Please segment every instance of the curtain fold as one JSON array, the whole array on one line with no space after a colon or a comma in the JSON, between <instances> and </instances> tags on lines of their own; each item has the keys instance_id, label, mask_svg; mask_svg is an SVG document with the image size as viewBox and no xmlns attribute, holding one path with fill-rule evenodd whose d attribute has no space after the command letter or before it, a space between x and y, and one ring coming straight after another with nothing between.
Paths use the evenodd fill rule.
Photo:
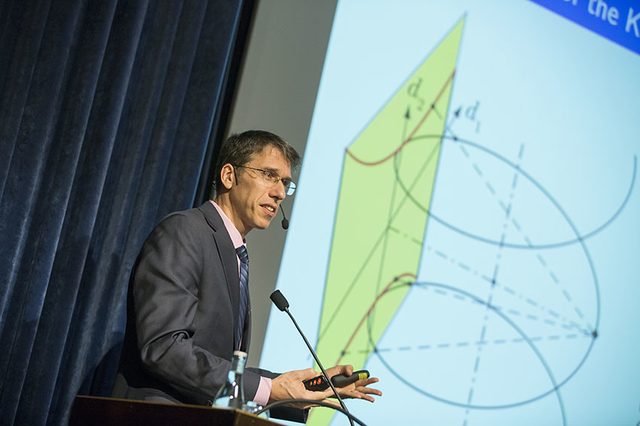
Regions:
<instances>
[{"instance_id":1,"label":"curtain fold","mask_svg":"<svg viewBox=\"0 0 640 426\"><path fill-rule=\"evenodd\" d=\"M130 271L138 251L152 226L170 211L192 207L202 171L204 158L214 132L213 123L219 123L221 99L230 96L226 82L238 69L233 50L247 34L237 30L250 16L255 2L239 0L132 1L100 0L73 1L58 0L0 1L0 61L0 291L0 424L65 424L76 393L108 396L115 373L124 331L126 290Z\"/></svg>"}]
</instances>

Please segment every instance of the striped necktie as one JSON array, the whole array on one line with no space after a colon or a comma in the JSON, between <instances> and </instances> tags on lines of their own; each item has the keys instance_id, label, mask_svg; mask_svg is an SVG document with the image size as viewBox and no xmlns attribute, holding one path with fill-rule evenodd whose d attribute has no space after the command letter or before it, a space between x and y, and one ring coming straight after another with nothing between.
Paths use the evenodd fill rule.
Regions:
<instances>
[{"instance_id":1,"label":"striped necktie","mask_svg":"<svg viewBox=\"0 0 640 426\"><path fill-rule=\"evenodd\" d=\"M240 277L239 294L240 298L239 307L239 314L236 335L236 343L239 349L242 336L248 303L249 295L248 282L249 270L248 263L249 261L246 247L243 245L235 249L240 261Z\"/></svg>"}]
</instances>

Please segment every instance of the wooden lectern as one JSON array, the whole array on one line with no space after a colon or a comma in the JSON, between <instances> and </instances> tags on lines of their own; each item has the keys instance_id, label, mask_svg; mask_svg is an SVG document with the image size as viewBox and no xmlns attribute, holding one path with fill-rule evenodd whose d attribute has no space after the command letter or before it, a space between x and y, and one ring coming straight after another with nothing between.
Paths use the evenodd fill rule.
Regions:
<instances>
[{"instance_id":1,"label":"wooden lectern","mask_svg":"<svg viewBox=\"0 0 640 426\"><path fill-rule=\"evenodd\" d=\"M279 424L242 411L191 405L177 405L109 398L102 398L86 396L76 396L71 412L69 426L139 426L143 425L164 426L188 425L225 426L278 426Z\"/></svg>"}]
</instances>

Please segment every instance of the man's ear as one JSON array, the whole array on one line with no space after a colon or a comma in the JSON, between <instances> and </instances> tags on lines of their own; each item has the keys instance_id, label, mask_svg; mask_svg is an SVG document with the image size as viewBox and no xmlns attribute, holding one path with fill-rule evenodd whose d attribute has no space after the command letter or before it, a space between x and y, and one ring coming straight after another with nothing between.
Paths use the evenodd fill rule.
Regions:
<instances>
[{"instance_id":1,"label":"man's ear","mask_svg":"<svg viewBox=\"0 0 640 426\"><path fill-rule=\"evenodd\" d=\"M236 182L235 169L230 163L226 163L221 169L220 176L220 182L225 189L229 190Z\"/></svg>"}]
</instances>

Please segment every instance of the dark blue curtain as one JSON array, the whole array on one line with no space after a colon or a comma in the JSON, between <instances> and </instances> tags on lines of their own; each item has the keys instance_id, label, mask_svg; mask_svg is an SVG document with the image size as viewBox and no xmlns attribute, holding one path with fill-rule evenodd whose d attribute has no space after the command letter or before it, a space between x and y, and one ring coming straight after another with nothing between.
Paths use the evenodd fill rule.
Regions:
<instances>
[{"instance_id":1,"label":"dark blue curtain","mask_svg":"<svg viewBox=\"0 0 640 426\"><path fill-rule=\"evenodd\" d=\"M127 278L140 246L153 226L164 214L200 203L196 193L214 155L217 136L224 132L225 114L254 2L245 0L18 0L0 1L0 425L66 424L75 394L109 395L124 333Z\"/></svg>"}]
</instances>

